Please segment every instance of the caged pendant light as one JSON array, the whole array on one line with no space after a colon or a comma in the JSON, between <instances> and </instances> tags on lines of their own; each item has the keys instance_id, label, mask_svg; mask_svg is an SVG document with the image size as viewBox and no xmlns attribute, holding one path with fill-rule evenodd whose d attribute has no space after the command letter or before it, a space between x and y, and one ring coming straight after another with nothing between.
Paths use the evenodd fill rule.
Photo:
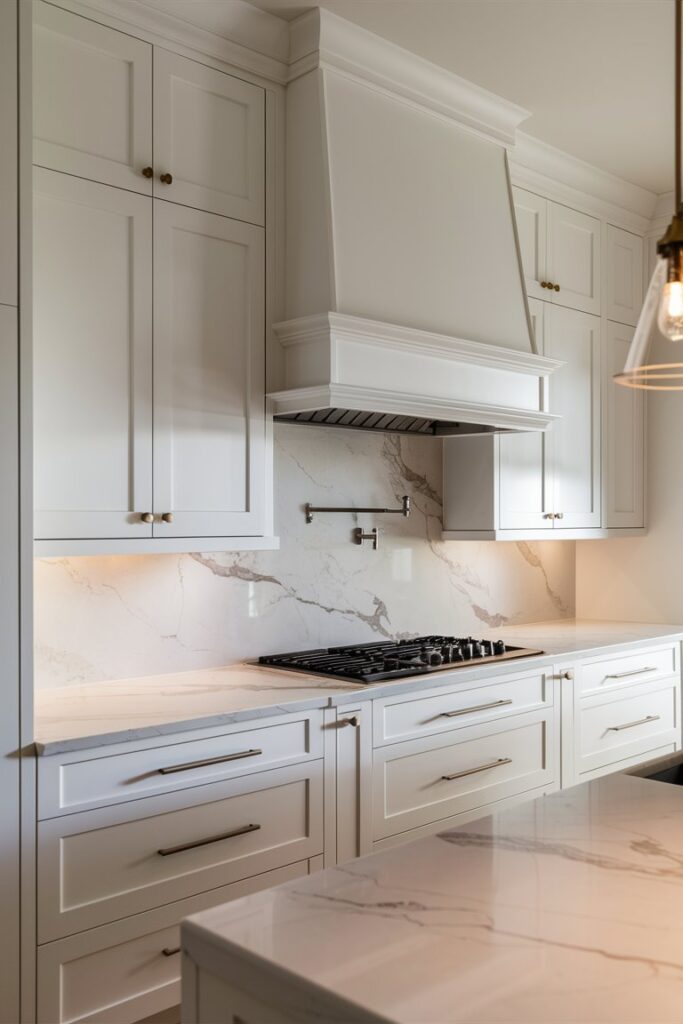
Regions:
<instances>
[{"instance_id":1,"label":"caged pendant light","mask_svg":"<svg viewBox=\"0 0 683 1024\"><path fill-rule=\"evenodd\" d=\"M683 344L677 354L679 361L648 363L648 354L656 323L660 333L672 343L683 342L683 208L681 178L682 166L681 110L682 16L683 0L676 0L675 50L675 212L667 231L657 244L658 259L650 282L623 372L614 376L614 380L621 385L647 390L683 390Z\"/></svg>"}]
</instances>

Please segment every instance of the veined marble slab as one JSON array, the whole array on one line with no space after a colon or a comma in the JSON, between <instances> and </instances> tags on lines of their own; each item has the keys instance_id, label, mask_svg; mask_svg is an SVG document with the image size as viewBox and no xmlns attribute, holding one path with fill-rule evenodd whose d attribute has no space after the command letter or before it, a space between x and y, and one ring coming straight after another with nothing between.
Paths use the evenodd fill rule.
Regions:
<instances>
[{"instance_id":1,"label":"veined marble slab","mask_svg":"<svg viewBox=\"0 0 683 1024\"><path fill-rule=\"evenodd\" d=\"M195 915L182 925L183 946L197 963L210 961L212 972L236 971L261 999L276 984L282 1018L294 1021L383 1019L400 1024L598 1024L646 1024L683 1021L683 790L674 786L616 775L545 797L429 838L376 854Z\"/></svg>"},{"instance_id":2,"label":"veined marble slab","mask_svg":"<svg viewBox=\"0 0 683 1024\"><path fill-rule=\"evenodd\" d=\"M248 664L40 690L36 692L34 737L39 754L52 754L264 717L298 709L343 705L400 692L419 691L524 671L532 665L546 666L560 659L633 649L649 641L683 640L683 626L565 620L503 628L487 633L489 638L500 638L511 644L544 650L544 656L444 670L409 679L369 685L348 683L317 675L272 669Z\"/></svg>"}]
</instances>

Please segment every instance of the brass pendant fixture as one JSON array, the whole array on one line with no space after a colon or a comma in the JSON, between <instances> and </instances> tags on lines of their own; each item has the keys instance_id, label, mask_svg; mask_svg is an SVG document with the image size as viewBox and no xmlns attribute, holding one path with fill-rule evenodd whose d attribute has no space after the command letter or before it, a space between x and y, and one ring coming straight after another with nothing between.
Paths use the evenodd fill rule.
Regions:
<instances>
[{"instance_id":1,"label":"brass pendant fixture","mask_svg":"<svg viewBox=\"0 0 683 1024\"><path fill-rule=\"evenodd\" d=\"M648 353L652 340L655 322L662 336L672 343L683 342L683 209L681 179L682 160L681 115L682 10L683 0L676 0L675 50L675 213L667 231L657 244L658 258L629 351L624 371L614 376L614 380L621 385L647 390L683 390L683 361L648 362ZM683 360L683 345L679 357Z\"/></svg>"}]
</instances>

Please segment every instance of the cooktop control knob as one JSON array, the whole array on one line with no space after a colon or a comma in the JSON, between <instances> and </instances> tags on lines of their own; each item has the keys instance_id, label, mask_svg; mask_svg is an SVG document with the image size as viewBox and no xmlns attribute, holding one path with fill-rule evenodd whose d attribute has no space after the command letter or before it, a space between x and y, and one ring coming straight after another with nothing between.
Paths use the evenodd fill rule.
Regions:
<instances>
[{"instance_id":1,"label":"cooktop control knob","mask_svg":"<svg viewBox=\"0 0 683 1024\"><path fill-rule=\"evenodd\" d=\"M472 649L473 657L477 658L483 656L484 652L482 643L476 640L472 645Z\"/></svg>"},{"instance_id":2,"label":"cooktop control knob","mask_svg":"<svg viewBox=\"0 0 683 1024\"><path fill-rule=\"evenodd\" d=\"M429 665L435 667L440 666L443 662L443 658L441 653L437 650L432 650L429 655Z\"/></svg>"},{"instance_id":3,"label":"cooktop control knob","mask_svg":"<svg viewBox=\"0 0 683 1024\"><path fill-rule=\"evenodd\" d=\"M506 648L504 642L500 640L494 642L493 647L495 655L501 655L506 653Z\"/></svg>"}]
</instances>

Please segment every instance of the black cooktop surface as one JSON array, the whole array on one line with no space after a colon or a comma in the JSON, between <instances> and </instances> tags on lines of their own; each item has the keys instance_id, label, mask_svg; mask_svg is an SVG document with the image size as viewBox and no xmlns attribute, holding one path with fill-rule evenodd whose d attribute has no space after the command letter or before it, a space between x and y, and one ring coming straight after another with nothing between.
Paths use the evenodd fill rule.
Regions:
<instances>
[{"instance_id":1,"label":"black cooktop surface","mask_svg":"<svg viewBox=\"0 0 683 1024\"><path fill-rule=\"evenodd\" d=\"M395 642L391 641L335 647L263 656L259 658L259 664L272 667L314 673L357 682L369 683L452 669L480 663L507 661L516 658L541 655L543 651L507 645L502 641L481 640L470 637L460 638L433 635Z\"/></svg>"}]
</instances>

